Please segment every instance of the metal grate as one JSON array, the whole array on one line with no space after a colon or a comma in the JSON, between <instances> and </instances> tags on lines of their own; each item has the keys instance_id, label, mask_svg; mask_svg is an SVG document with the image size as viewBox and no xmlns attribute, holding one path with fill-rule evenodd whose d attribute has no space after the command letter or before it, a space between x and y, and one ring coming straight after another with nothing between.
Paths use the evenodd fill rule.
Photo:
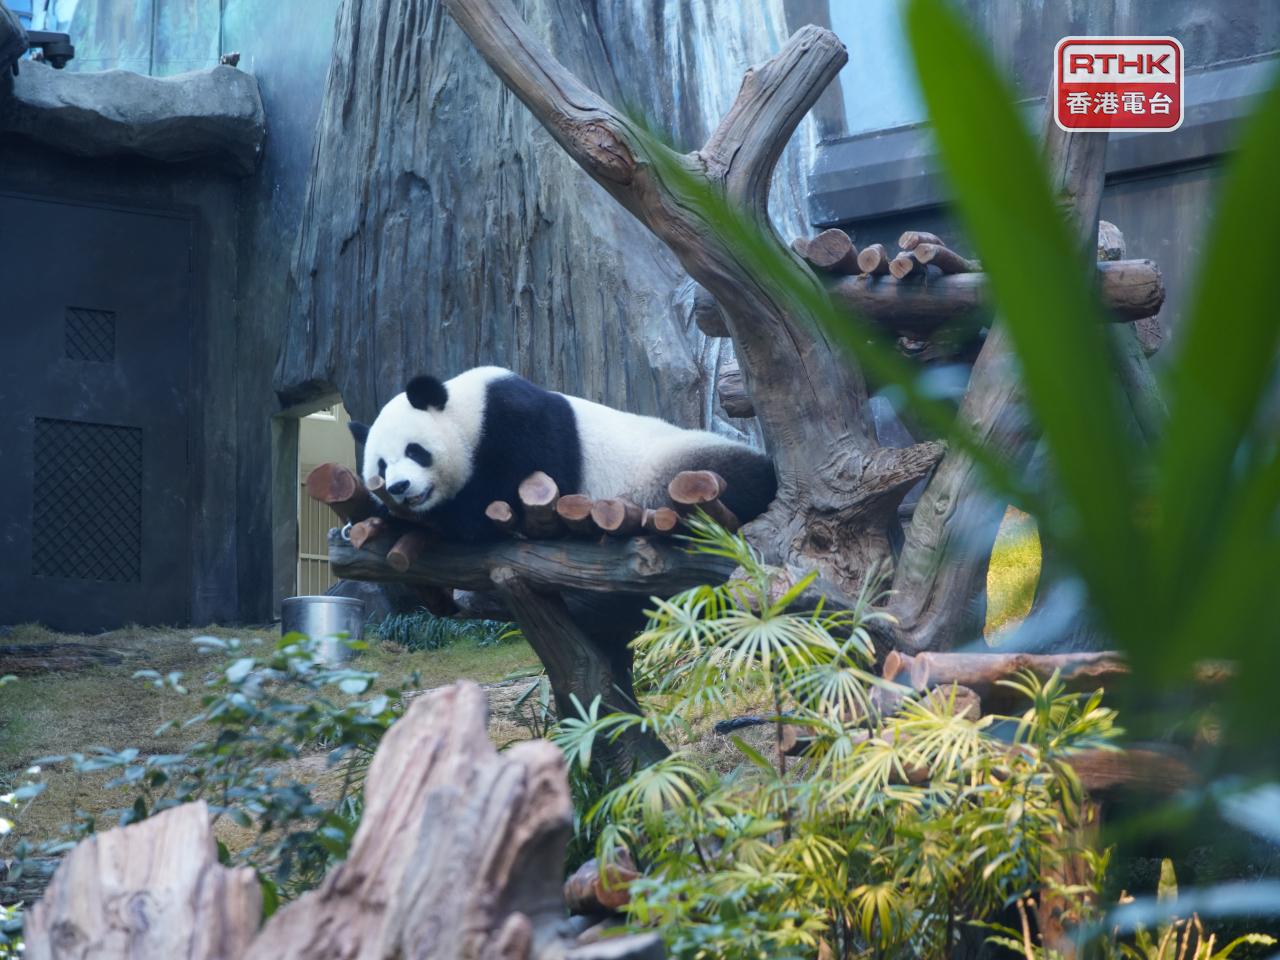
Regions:
<instances>
[{"instance_id":1,"label":"metal grate","mask_svg":"<svg viewBox=\"0 0 1280 960\"><path fill-rule=\"evenodd\" d=\"M102 581L141 582L142 433L140 429L64 420L36 418L34 436L32 567L35 576Z\"/></svg>"},{"instance_id":2,"label":"metal grate","mask_svg":"<svg viewBox=\"0 0 1280 960\"><path fill-rule=\"evenodd\" d=\"M115 356L115 314L110 311L68 307L65 314L65 356L72 360L96 362L112 362Z\"/></svg>"}]
</instances>

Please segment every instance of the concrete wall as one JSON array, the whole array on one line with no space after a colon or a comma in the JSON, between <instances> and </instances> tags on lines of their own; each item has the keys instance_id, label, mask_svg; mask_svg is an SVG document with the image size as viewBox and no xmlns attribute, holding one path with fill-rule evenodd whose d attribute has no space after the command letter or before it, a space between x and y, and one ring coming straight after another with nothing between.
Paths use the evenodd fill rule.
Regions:
<instances>
[{"instance_id":1,"label":"concrete wall","mask_svg":"<svg viewBox=\"0 0 1280 960\"><path fill-rule=\"evenodd\" d=\"M218 510L197 539L192 611L195 622L268 620L283 584L272 587L277 552L292 556L292 544L273 544L273 442L280 447L282 483L290 493L298 424L273 419L282 412L270 382L287 307L287 277L306 184L317 118L330 58L336 0L77 0L60 0L52 9L39 2L37 15L44 26L69 30L78 53L68 70L121 69L160 76L213 66L222 52L240 51L240 68L253 73L259 84L268 122L268 141L257 173L237 182L195 169L175 171L156 164L21 158L5 147L2 175L32 167L48 172L51 190L81 182L85 189L126 199L139 195L193 202L201 208L202 238L219 252L208 278L207 308L213 340L202 358L208 443L202 462ZM74 177L54 176L52 171L73 169Z\"/></svg>"}]
</instances>

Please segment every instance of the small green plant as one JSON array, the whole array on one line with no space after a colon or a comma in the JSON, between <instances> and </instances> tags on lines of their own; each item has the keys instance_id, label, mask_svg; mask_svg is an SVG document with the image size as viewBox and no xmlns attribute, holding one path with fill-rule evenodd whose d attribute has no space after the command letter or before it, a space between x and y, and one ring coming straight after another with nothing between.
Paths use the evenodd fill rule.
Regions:
<instances>
[{"instance_id":1,"label":"small green plant","mask_svg":"<svg viewBox=\"0 0 1280 960\"><path fill-rule=\"evenodd\" d=\"M702 520L693 521L692 548L733 558L740 573L723 586L697 588L656 604L648 628L635 640L637 675L644 680L646 715L600 714L598 701L561 723L554 735L573 767L589 770L593 743L638 723L666 732L689 724L696 713L754 689L774 705L772 750L734 738L742 763L730 775L717 775L690 753L678 751L609 789L582 818L603 861L626 849L645 874L630 887L629 920L638 927L657 928L677 958L810 956L823 947L842 959L861 955L947 957L957 946L963 927L1034 893L1073 850L1071 838L1090 813L1066 758L1080 749L1106 747L1119 732L1100 695L1067 694L1059 680L1023 675L1010 683L1029 700L1025 713L1007 718L958 716L944 697L908 703L893 715L881 716L876 686L904 693L873 674L867 625L878 616L870 589L852 611L792 610L811 580L804 580L780 598L771 594L771 573L746 541ZM808 739L800 757L787 756L787 727ZM999 719L1008 730L1002 737L992 730Z\"/></svg>"},{"instance_id":2,"label":"small green plant","mask_svg":"<svg viewBox=\"0 0 1280 960\"><path fill-rule=\"evenodd\" d=\"M249 842L233 852L219 847L223 861L253 866L261 877L268 906L316 884L333 862L344 858L359 820L364 773L382 735L403 712L399 690L373 691L378 674L346 667L332 669L320 657L318 643L293 633L266 649L239 641L200 636L193 642L221 661L205 683L199 710L186 719L166 723L156 734L180 727L201 738L180 753L148 754L134 746L116 750L99 747L80 753L42 758L38 763L67 767L78 777L110 770L115 775L105 786L121 790L125 803L111 812L112 826L132 823L179 804L204 799L216 820L226 819L251 832ZM337 790L321 799L311 776L303 777L289 764L318 749L328 749L327 766L337 771ZM81 809L60 842L45 845L39 852L60 852L99 827L98 817ZM141 670L134 675L150 685L188 695L187 682L181 674ZM355 649L366 646L360 641L348 641Z\"/></svg>"},{"instance_id":3,"label":"small green plant","mask_svg":"<svg viewBox=\"0 0 1280 960\"><path fill-rule=\"evenodd\" d=\"M410 613L393 614L378 622L368 624L364 633L372 640L385 643L394 643L409 650L420 651L438 650L462 641L482 647L503 643L519 637L519 632L512 624L486 620L462 620L435 616L424 608Z\"/></svg>"}]
</instances>

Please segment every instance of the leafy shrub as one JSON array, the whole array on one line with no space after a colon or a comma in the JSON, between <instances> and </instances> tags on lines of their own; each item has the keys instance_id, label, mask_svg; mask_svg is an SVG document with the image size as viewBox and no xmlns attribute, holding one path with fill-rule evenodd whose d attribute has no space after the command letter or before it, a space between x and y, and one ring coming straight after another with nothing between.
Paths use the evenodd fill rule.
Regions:
<instances>
[{"instance_id":1,"label":"leafy shrub","mask_svg":"<svg viewBox=\"0 0 1280 960\"><path fill-rule=\"evenodd\" d=\"M392 614L379 623L369 623L365 632L369 639L380 642L390 642L414 651L428 651L440 649L464 641L481 647L494 645L519 637L519 632L512 624L486 620L461 620L436 616L424 609L410 613Z\"/></svg>"},{"instance_id":2,"label":"leafy shrub","mask_svg":"<svg viewBox=\"0 0 1280 960\"><path fill-rule=\"evenodd\" d=\"M774 757L734 737L743 764L728 776L718 776L688 752L678 751L611 788L582 819L597 835L597 855L606 861L625 848L646 875L631 886L630 923L659 929L675 957L776 957L813 954L823 943L841 958L875 950L879 955L946 956L957 945L964 923L993 916L1006 905L1035 893L1052 870L1074 853L1071 836L1091 816L1067 758L1081 749L1106 747L1117 734L1114 713L1093 696L1066 693L1056 677L1043 683L1030 674L1008 682L1028 698L1025 713L1004 719L1008 733L996 736L997 718L955 716L941 700L910 702L893 716L881 716L873 689L894 686L874 675L867 625L878 616L869 592L853 611L792 611L790 606L812 581L804 580L779 600L770 598L771 574L746 541L704 521L694 525L694 548L733 558L741 574L722 586L697 588L656 604L648 629L635 640L637 675L648 684L648 716L599 715L599 703L562 722L554 736L571 763L586 771L595 741L638 723L666 732L683 725L708 705L722 705L745 689L763 691L774 704ZM784 751L784 723L812 737L802 756L791 760Z\"/></svg>"},{"instance_id":3,"label":"leafy shrub","mask_svg":"<svg viewBox=\"0 0 1280 960\"><path fill-rule=\"evenodd\" d=\"M80 753L41 758L38 764L67 767L78 776L105 771L115 774L105 786L121 790L123 804L111 813L112 826L136 822L170 807L204 799L217 821L224 818L253 832L251 841L234 853L219 845L223 862L252 865L258 872L269 911L280 900L316 884L334 861L344 859L360 817L362 781L369 762L386 729L404 712L399 690L373 691L377 673L327 666L319 657L319 643L290 633L269 649L259 650L260 644L202 636L193 642L222 661L204 684L199 710L186 719L167 722L157 733L186 728L202 738L180 753L151 755L134 746L116 750L99 747ZM328 748L328 765L342 772L335 797L318 798L315 784L290 773L285 765L318 748ZM20 858L37 853L58 853L99 828L98 817L81 809L60 842L19 850ZM140 670L134 676L152 685L188 696L189 692L182 674Z\"/></svg>"}]
</instances>

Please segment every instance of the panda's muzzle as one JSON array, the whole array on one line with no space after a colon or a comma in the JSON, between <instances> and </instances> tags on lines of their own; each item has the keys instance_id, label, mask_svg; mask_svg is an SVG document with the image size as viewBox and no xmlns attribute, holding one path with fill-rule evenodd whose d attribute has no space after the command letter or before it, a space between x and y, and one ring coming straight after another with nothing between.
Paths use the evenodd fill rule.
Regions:
<instances>
[{"instance_id":1,"label":"panda's muzzle","mask_svg":"<svg viewBox=\"0 0 1280 960\"><path fill-rule=\"evenodd\" d=\"M434 485L430 485L422 492L412 497L405 498L402 502L405 506L412 507L420 506L428 500L434 489Z\"/></svg>"}]
</instances>

